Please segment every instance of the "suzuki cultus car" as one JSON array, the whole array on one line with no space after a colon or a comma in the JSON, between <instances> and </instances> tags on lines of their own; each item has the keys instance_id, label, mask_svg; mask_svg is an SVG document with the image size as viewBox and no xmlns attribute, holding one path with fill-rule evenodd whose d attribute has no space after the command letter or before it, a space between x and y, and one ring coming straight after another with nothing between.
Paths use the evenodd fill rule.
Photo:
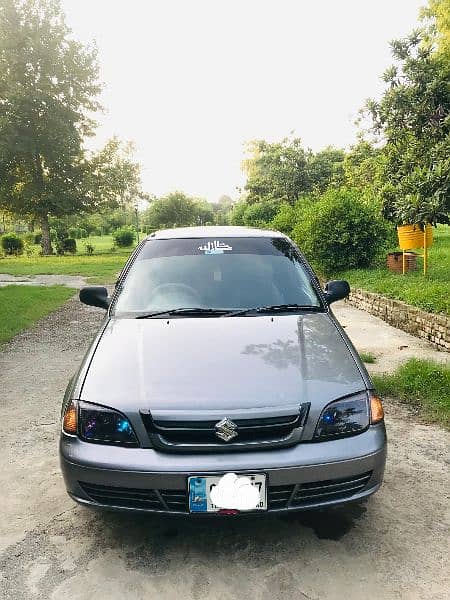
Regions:
<instances>
[{"instance_id":1,"label":"suzuki cultus car","mask_svg":"<svg viewBox=\"0 0 450 600\"><path fill-rule=\"evenodd\" d=\"M104 320L76 375L71 379L63 401L60 458L67 491L80 504L103 508L193 515L280 512L326 507L361 500L376 492L382 483L386 454L386 439L382 404L355 349L329 307L350 292L346 281L330 281L323 291L310 266L292 241L279 232L236 227L202 227L157 231L140 243L122 270L111 298L104 287L87 287L80 291L81 302L106 309Z\"/></svg>"}]
</instances>

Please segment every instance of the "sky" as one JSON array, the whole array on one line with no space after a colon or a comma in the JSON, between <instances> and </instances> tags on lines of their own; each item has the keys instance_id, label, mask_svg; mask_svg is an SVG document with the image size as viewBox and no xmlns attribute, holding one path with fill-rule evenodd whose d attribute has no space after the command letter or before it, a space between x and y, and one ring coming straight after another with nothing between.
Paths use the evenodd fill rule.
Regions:
<instances>
[{"instance_id":1,"label":"sky","mask_svg":"<svg viewBox=\"0 0 450 600\"><path fill-rule=\"evenodd\" d=\"M146 192L160 196L177 189L215 202L224 193L236 199L245 181L241 168L246 142L252 139L279 140L292 133L302 139L304 146L317 151L328 145L346 148L354 143L357 130L354 121L366 98L379 96L383 88L380 76L391 63L389 41L404 36L417 26L419 9L425 0L225 0L62 0L67 22L76 38L86 43L96 42L99 53L100 75L105 87L101 100L106 110L99 118L100 126L92 147L101 147L113 134L136 143L136 157L142 166L143 185Z\"/></svg>"}]
</instances>

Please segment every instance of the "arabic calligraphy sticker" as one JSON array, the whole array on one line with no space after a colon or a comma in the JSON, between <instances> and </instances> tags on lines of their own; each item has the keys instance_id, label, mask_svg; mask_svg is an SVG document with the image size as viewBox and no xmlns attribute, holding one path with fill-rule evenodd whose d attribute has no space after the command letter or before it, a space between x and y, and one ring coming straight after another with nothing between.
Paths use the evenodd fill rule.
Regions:
<instances>
[{"instance_id":1,"label":"arabic calligraphy sticker","mask_svg":"<svg viewBox=\"0 0 450 600\"><path fill-rule=\"evenodd\" d=\"M198 247L198 251L203 251L205 255L208 254L222 254L226 251L231 251L232 247L225 243L218 240L213 240L215 241L210 241Z\"/></svg>"}]
</instances>

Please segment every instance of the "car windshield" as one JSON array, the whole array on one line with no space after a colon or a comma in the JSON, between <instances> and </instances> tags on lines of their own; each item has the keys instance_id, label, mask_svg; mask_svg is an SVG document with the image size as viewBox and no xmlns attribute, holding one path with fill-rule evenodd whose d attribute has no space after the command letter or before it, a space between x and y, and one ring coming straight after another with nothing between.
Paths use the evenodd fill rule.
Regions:
<instances>
[{"instance_id":1,"label":"car windshield","mask_svg":"<svg viewBox=\"0 0 450 600\"><path fill-rule=\"evenodd\" d=\"M311 277L300 261L297 251L287 239L279 237L262 237L232 238L210 238L150 239L144 244L121 286L115 306L115 315L120 316L141 315L147 313L185 309L235 310L267 306L296 305L319 308L321 304L311 282Z\"/></svg>"}]
</instances>

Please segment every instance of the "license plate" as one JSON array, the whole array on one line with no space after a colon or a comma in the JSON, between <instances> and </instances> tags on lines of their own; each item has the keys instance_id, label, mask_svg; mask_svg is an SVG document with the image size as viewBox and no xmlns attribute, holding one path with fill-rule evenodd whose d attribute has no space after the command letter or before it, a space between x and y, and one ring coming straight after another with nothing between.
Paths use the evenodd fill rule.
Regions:
<instances>
[{"instance_id":1,"label":"license plate","mask_svg":"<svg viewBox=\"0 0 450 600\"><path fill-rule=\"evenodd\" d=\"M211 492L217 486L223 475L215 476L193 476L188 478L189 509L193 513L218 512L222 509L211 501ZM244 511L246 512L267 510L266 474L243 474L242 476L248 478L252 486L258 490L259 494L259 501L255 507ZM240 509L239 512L244 512Z\"/></svg>"}]
</instances>

